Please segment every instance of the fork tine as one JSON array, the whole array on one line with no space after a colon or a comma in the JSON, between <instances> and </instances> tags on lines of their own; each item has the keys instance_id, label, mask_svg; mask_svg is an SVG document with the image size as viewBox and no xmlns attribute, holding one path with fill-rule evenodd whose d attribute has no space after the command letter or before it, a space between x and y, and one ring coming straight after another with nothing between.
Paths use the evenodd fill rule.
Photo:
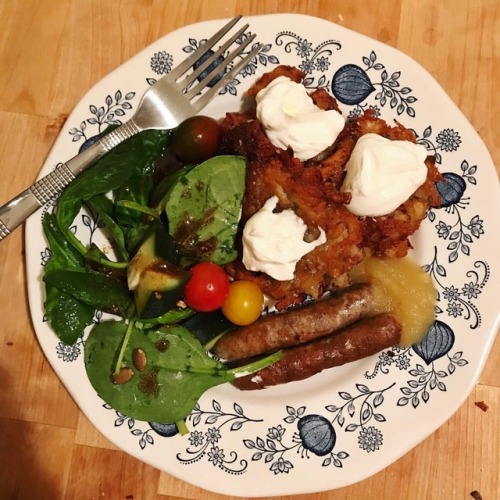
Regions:
<instances>
[{"instance_id":1,"label":"fork tine","mask_svg":"<svg viewBox=\"0 0 500 500\"><path fill-rule=\"evenodd\" d=\"M202 63L196 70L191 73L183 80L181 84L182 88L186 88L204 71L222 55L248 28L250 24L245 24L239 31L228 40L209 58Z\"/></svg>"},{"instance_id":2,"label":"fork tine","mask_svg":"<svg viewBox=\"0 0 500 500\"><path fill-rule=\"evenodd\" d=\"M218 65L211 70L209 74L204 77L203 80L193 87L186 92L186 98L191 99L196 95L218 74L226 68L255 38L255 33L253 35L249 37L223 60L221 64ZM225 72L224 76L227 74Z\"/></svg>"},{"instance_id":3,"label":"fork tine","mask_svg":"<svg viewBox=\"0 0 500 500\"><path fill-rule=\"evenodd\" d=\"M243 17L240 15L235 17L209 39L205 43L173 69L168 75L171 80L175 81L191 67L201 57L207 52Z\"/></svg>"},{"instance_id":4,"label":"fork tine","mask_svg":"<svg viewBox=\"0 0 500 500\"><path fill-rule=\"evenodd\" d=\"M205 107L218 92L222 86L226 84L245 66L256 56L262 47L262 44L257 44L250 53L233 66L215 85L193 102L190 104L198 111Z\"/></svg>"}]
</instances>

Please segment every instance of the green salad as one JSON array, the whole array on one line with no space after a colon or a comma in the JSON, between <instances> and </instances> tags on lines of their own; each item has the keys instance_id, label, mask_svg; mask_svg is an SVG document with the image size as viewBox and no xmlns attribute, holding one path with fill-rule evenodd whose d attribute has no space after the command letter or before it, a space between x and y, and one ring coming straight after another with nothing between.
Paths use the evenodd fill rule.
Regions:
<instances>
[{"instance_id":1,"label":"green salad","mask_svg":"<svg viewBox=\"0 0 500 500\"><path fill-rule=\"evenodd\" d=\"M105 156L68 186L58 199L54 212L44 214L43 228L51 253L43 278L46 290L45 313L50 326L63 343L73 344L89 329L84 351L85 365L89 380L101 398L119 412L140 420L177 424L184 431L184 420L190 413L201 395L209 388L232 380L240 374L249 374L271 364L281 356L277 353L245 366L231 368L209 354L209 348L218 336L235 327L217 309L206 312L189 307L183 299L187 285L192 278L191 268L200 263L222 265L236 259L235 241L245 187L246 163L242 156L217 156L215 147L201 162L179 155L174 131L146 131L124 142ZM112 253L93 244L85 245L71 229L82 208L97 214ZM96 310L112 314L111 318L93 325ZM187 149L191 153L196 149L188 144Z\"/></svg>"}]
</instances>

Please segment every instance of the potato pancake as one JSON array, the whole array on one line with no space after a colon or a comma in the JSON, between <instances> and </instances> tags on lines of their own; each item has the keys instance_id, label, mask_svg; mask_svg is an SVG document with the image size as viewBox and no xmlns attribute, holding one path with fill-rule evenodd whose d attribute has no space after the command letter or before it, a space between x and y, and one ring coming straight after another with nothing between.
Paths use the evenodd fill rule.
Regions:
<instances>
[{"instance_id":1,"label":"potato pancake","mask_svg":"<svg viewBox=\"0 0 500 500\"><path fill-rule=\"evenodd\" d=\"M340 190L345 174L345 166L358 139L366 133L376 133L388 139L416 142L415 134L398 122L391 126L368 109L362 116L350 117L334 144L312 159L303 162L295 158L291 149L285 151L274 146L270 141L255 114L256 109L252 108L242 113L228 113L223 122L222 153L242 155L247 158L248 165L246 186L241 223L242 228L248 219L258 211L271 196L278 196L280 210L291 209L304 221L308 228L304 240L309 241L316 239L321 227L325 232L327 241L307 254L298 262L293 280L279 281L263 273L248 271L239 259L228 265L226 270L236 279L249 279L257 282L265 294L277 301L276 307L280 309L303 302L308 297L317 298L327 291L348 286L350 270L368 255L404 258L411 246L408 239L419 227L429 207L439 207L440 199L434 183L442 178L435 165L434 157L428 156L426 160L427 178L411 197L390 214L378 217L358 217L345 208L351 198L351 194ZM251 97L279 76L286 76L299 83L305 76L299 69L286 66L280 66L261 77L248 92ZM315 105L324 110L339 109L337 101L322 88L309 94Z\"/></svg>"}]
</instances>

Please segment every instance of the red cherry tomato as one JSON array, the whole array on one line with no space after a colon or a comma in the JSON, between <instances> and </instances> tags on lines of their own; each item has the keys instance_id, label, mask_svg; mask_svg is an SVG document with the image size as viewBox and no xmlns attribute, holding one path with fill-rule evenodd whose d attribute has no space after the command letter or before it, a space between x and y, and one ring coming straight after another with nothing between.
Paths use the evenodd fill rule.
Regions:
<instances>
[{"instance_id":1,"label":"red cherry tomato","mask_svg":"<svg viewBox=\"0 0 500 500\"><path fill-rule=\"evenodd\" d=\"M262 312L264 297L262 292L258 285L251 281L247 280L239 280L231 283L228 296L222 305L222 311L228 320L235 324L240 326L247 325L258 319Z\"/></svg>"},{"instance_id":2,"label":"red cherry tomato","mask_svg":"<svg viewBox=\"0 0 500 500\"><path fill-rule=\"evenodd\" d=\"M223 269L219 266L213 263L207 262L202 262L193 266L190 270L192 275L185 288L184 295L184 300L188 306L197 311L204 312L208 312L213 311L221 307L229 292L229 278Z\"/></svg>"},{"instance_id":3,"label":"red cherry tomato","mask_svg":"<svg viewBox=\"0 0 500 500\"><path fill-rule=\"evenodd\" d=\"M188 118L181 123L174 132L172 140L172 147L174 152L180 160L186 163L199 163L215 155L220 145L222 137L222 128L216 120L210 117L199 115Z\"/></svg>"}]
</instances>

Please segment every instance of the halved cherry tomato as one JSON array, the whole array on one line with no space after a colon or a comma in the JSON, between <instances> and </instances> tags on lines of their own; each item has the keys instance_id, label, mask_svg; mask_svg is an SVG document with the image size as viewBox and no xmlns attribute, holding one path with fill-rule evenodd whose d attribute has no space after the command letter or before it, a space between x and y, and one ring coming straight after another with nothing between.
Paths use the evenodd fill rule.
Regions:
<instances>
[{"instance_id":1,"label":"halved cherry tomato","mask_svg":"<svg viewBox=\"0 0 500 500\"><path fill-rule=\"evenodd\" d=\"M228 320L235 324L240 326L247 325L258 319L262 312L264 301L264 296L258 285L251 281L247 280L239 280L231 283L229 289L229 293L226 299L222 305L222 311Z\"/></svg>"},{"instance_id":2,"label":"halved cherry tomato","mask_svg":"<svg viewBox=\"0 0 500 500\"><path fill-rule=\"evenodd\" d=\"M188 306L197 311L204 312L208 312L213 311L221 307L229 292L229 280L228 276L220 266L210 262L202 262L193 266L190 270L192 276L185 287L184 294L184 300Z\"/></svg>"},{"instance_id":3,"label":"halved cherry tomato","mask_svg":"<svg viewBox=\"0 0 500 500\"><path fill-rule=\"evenodd\" d=\"M207 116L198 115L189 118L180 123L174 132L172 140L172 149L179 159L186 163L198 163L208 159L216 154L222 138L222 128L216 120Z\"/></svg>"}]
</instances>

